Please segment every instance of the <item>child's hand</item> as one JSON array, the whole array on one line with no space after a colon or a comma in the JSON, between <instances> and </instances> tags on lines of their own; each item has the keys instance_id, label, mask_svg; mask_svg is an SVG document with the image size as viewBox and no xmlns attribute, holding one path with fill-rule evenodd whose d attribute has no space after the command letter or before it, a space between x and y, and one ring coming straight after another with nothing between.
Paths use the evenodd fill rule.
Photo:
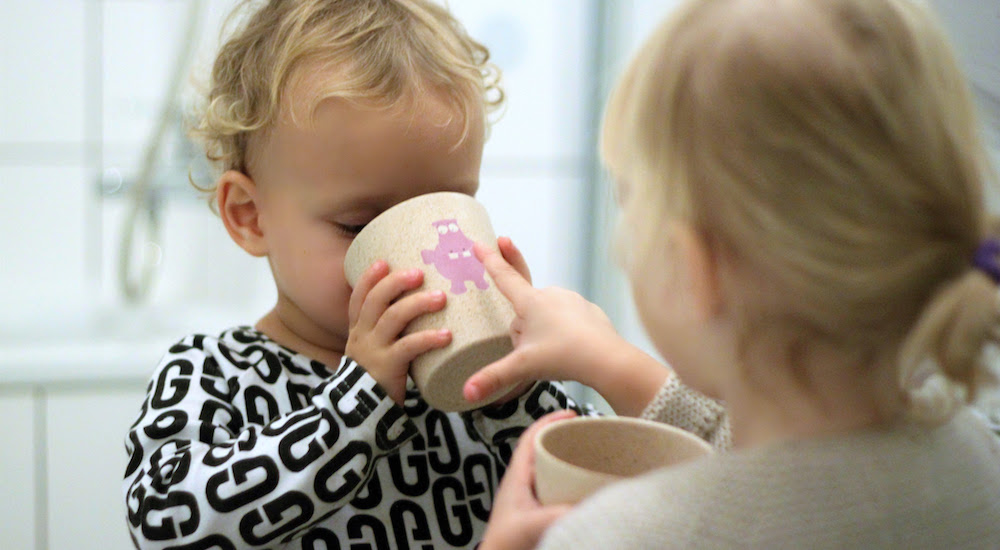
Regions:
<instances>
[{"instance_id":1,"label":"child's hand","mask_svg":"<svg viewBox=\"0 0 1000 550\"><path fill-rule=\"evenodd\" d=\"M555 287L537 289L500 255L486 247L476 243L475 252L503 294L511 301L516 315L510 329L514 350L505 357L482 369L468 379L463 389L465 398L472 401L504 387L535 380L574 380L597 390L619 414L636 415L645 407L670 373L663 365L620 337L609 319L599 307L572 291Z\"/></svg>"},{"instance_id":2,"label":"child's hand","mask_svg":"<svg viewBox=\"0 0 1000 550\"><path fill-rule=\"evenodd\" d=\"M513 243L509 237L499 237L497 240L497 246L503 258L521 277L525 281L530 285L531 281L530 270L525 259L520 251ZM530 388L533 383L531 380L526 380L520 384L494 402L498 404L514 399L522 395ZM487 391L482 394L486 396L489 392Z\"/></svg>"},{"instance_id":3,"label":"child's hand","mask_svg":"<svg viewBox=\"0 0 1000 550\"><path fill-rule=\"evenodd\" d=\"M594 355L588 350L599 349L613 341L616 346L621 340L610 321L601 309L573 291L555 287L536 289L501 256L488 248L477 244L474 249L477 256L484 264L499 289L512 303L516 316L511 325L511 337L515 349L511 354L476 373L465 386L465 394L480 392L487 394L494 389L527 380L572 379L586 383L589 379L587 372L580 372L580 366L594 361L587 361Z\"/></svg>"},{"instance_id":4,"label":"child's hand","mask_svg":"<svg viewBox=\"0 0 1000 550\"><path fill-rule=\"evenodd\" d=\"M406 326L419 315L441 310L447 301L443 291L416 292L401 298L404 293L423 285L423 272L417 268L390 273L387 262L378 260L360 278L352 293L349 308L350 333L344 353L364 367L394 401L399 404L403 403L408 372L411 361L423 352L449 345L452 334L446 329L421 331L400 337Z\"/></svg>"},{"instance_id":5,"label":"child's hand","mask_svg":"<svg viewBox=\"0 0 1000 550\"><path fill-rule=\"evenodd\" d=\"M535 547L548 527L571 508L567 505L542 506L535 496L533 487L535 458L534 441L539 430L547 424L576 416L572 411L564 410L547 414L529 426L521 436L498 488L480 550L529 550Z\"/></svg>"}]
</instances>

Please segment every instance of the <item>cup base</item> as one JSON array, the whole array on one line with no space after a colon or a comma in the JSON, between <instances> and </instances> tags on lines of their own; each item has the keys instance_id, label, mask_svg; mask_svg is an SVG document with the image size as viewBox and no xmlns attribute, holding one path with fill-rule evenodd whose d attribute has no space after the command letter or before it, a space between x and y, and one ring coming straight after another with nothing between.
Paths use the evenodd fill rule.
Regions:
<instances>
[{"instance_id":1,"label":"cup base","mask_svg":"<svg viewBox=\"0 0 1000 550\"><path fill-rule=\"evenodd\" d=\"M472 343L458 350L437 350L443 352L452 352L433 367L421 367L419 360L415 362L411 374L425 401L431 406L441 411L454 412L476 409L491 403L513 389L513 386L504 388L480 400L472 402L466 400L463 395L464 384L475 372L507 355L513 348L508 334L488 338Z\"/></svg>"}]
</instances>

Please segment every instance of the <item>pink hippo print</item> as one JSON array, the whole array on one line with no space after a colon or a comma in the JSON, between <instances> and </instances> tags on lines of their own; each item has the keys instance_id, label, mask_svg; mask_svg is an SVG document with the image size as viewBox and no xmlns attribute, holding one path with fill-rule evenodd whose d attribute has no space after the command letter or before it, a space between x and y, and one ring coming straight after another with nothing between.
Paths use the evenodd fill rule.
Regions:
<instances>
[{"instance_id":1,"label":"pink hippo print","mask_svg":"<svg viewBox=\"0 0 1000 550\"><path fill-rule=\"evenodd\" d=\"M439 240L436 248L432 250L422 250L421 254L424 264L434 264L438 272L452 282L451 293L460 295L466 291L466 281L471 281L480 289L485 289L489 286L484 277L485 269L483 265L473 254L473 241L466 236L457 225L457 220L453 219L438 220L432 224L439 233Z\"/></svg>"}]
</instances>

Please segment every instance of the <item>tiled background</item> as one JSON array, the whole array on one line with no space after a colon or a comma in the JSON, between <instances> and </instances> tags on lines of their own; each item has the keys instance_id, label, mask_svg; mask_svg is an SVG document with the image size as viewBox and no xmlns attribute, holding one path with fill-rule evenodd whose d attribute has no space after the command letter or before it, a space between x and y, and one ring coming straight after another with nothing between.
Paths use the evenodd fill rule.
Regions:
<instances>
[{"instance_id":1,"label":"tiled background","mask_svg":"<svg viewBox=\"0 0 1000 550\"><path fill-rule=\"evenodd\" d=\"M128 184L136 178L161 105L188 7L184 1L60 0L37 2L1 0L0 29L5 51L0 65L0 155L0 188L5 191L0 213L0 279L0 311L30 311L41 317L69 308L121 302L116 276ZM580 285L581 182L589 166L585 111L591 68L588 64L591 3L572 0L525 2L463 0L452 5L471 32L489 45L503 70L508 99L506 112L495 127L486 151L481 198L491 210L498 233L511 235L527 254L539 284ZM170 129L155 184L163 188L162 234L157 241L162 258L160 274L150 300L152 305L197 302L233 309L233 315L253 318L266 308L273 296L263 262L248 258L230 242L220 225L187 184L188 164L179 130ZM232 0L209 0L206 7L196 61L201 66L208 64L220 21Z\"/></svg>"}]
</instances>

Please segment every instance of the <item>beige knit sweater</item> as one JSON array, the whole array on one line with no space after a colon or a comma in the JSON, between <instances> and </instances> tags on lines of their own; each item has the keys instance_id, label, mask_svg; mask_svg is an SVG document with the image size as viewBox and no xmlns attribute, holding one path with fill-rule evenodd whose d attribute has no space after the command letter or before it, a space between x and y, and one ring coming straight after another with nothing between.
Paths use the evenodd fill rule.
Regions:
<instances>
[{"instance_id":1,"label":"beige knit sweater","mask_svg":"<svg viewBox=\"0 0 1000 550\"><path fill-rule=\"evenodd\" d=\"M607 487L575 508L548 531L538 547L545 550L687 548L840 549L1000 549L1000 442L979 418L965 410L937 429L905 425L829 438L784 443L742 451L727 452ZM728 426L719 404L696 397L675 383L667 385L643 416L682 425L724 448L728 445Z\"/></svg>"}]
</instances>

